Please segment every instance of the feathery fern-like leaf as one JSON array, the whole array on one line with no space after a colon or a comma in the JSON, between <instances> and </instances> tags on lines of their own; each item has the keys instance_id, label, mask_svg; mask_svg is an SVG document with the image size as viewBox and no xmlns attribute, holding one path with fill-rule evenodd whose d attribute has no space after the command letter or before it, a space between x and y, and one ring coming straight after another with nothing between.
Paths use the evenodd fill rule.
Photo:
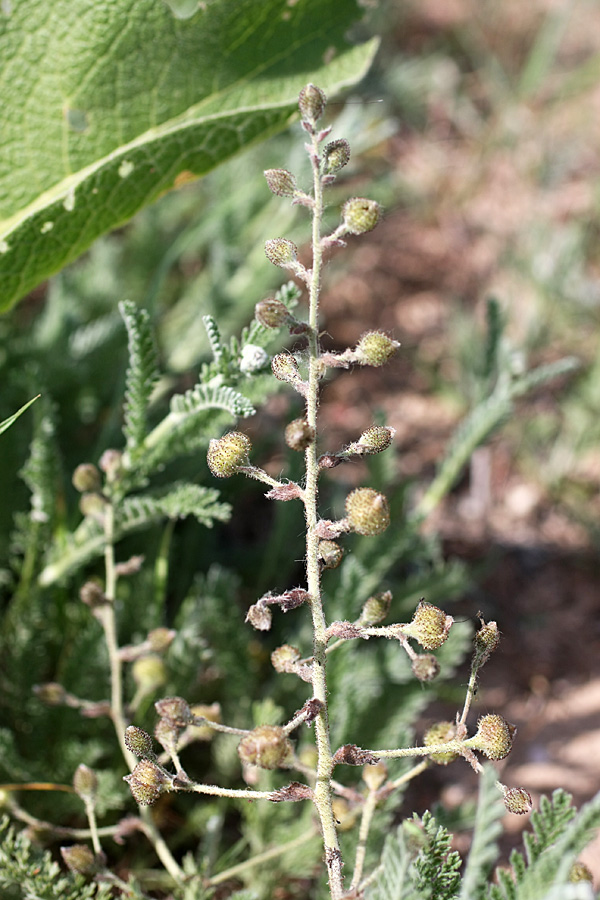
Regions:
<instances>
[{"instance_id":1,"label":"feathery fern-like leaf","mask_svg":"<svg viewBox=\"0 0 600 900\"><path fill-rule=\"evenodd\" d=\"M489 870L496 859L498 850L496 841L501 831L500 819L506 812L496 785L496 773L492 766L485 766L480 778L478 802L471 846L463 875L459 900L475 900L483 896Z\"/></svg>"},{"instance_id":2,"label":"feathery fern-like leaf","mask_svg":"<svg viewBox=\"0 0 600 900\"><path fill-rule=\"evenodd\" d=\"M422 819L423 836L427 843L421 850L414 864L416 876L415 881L417 887L423 900L454 900L460 884L460 869L462 861L459 853L451 850L451 843L452 837L444 827L438 825L431 813L425 812Z\"/></svg>"},{"instance_id":3,"label":"feathery fern-like leaf","mask_svg":"<svg viewBox=\"0 0 600 900\"><path fill-rule=\"evenodd\" d=\"M376 877L365 893L366 900L418 900L418 896L410 875L410 869L412 862L412 857L407 847L402 826L400 826L394 834L388 836L385 843Z\"/></svg>"},{"instance_id":4,"label":"feathery fern-like leaf","mask_svg":"<svg viewBox=\"0 0 600 900\"><path fill-rule=\"evenodd\" d=\"M129 452L135 452L143 443L147 429L147 409L152 392L159 375L155 348L148 311L137 307L130 301L124 301L118 305L127 330L128 338L129 365L127 371L124 410L124 434Z\"/></svg>"}]
</instances>

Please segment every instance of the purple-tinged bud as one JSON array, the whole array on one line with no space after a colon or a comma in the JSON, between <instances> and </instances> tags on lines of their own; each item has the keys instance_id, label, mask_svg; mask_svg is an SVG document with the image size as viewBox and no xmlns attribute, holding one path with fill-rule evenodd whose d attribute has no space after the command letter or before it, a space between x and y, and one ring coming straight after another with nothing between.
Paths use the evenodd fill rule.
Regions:
<instances>
[{"instance_id":1,"label":"purple-tinged bud","mask_svg":"<svg viewBox=\"0 0 600 900\"><path fill-rule=\"evenodd\" d=\"M120 469L123 455L121 451L114 449L106 449L100 458L99 465L100 469L106 474L108 481L114 481L118 474Z\"/></svg>"},{"instance_id":2,"label":"purple-tinged bud","mask_svg":"<svg viewBox=\"0 0 600 900\"><path fill-rule=\"evenodd\" d=\"M359 235L369 232L374 229L380 220L381 212L381 208L375 201L363 198L350 198L344 205L342 209L343 222L346 230L352 234Z\"/></svg>"},{"instance_id":3,"label":"purple-tinged bud","mask_svg":"<svg viewBox=\"0 0 600 900\"><path fill-rule=\"evenodd\" d=\"M424 737L424 744L426 747L435 746L453 741L456 737L456 726L450 722L444 721L435 724L429 728ZM440 751L429 754L429 759L439 765L447 765L456 759L458 755L455 751L444 752Z\"/></svg>"},{"instance_id":4,"label":"purple-tinged bud","mask_svg":"<svg viewBox=\"0 0 600 900\"><path fill-rule=\"evenodd\" d=\"M255 318L262 326L275 329L293 323L295 320L283 302L275 298L266 298L255 305Z\"/></svg>"},{"instance_id":5,"label":"purple-tinged bud","mask_svg":"<svg viewBox=\"0 0 600 900\"><path fill-rule=\"evenodd\" d=\"M383 365L392 358L400 344L390 338L384 332L368 332L361 337L356 347L354 352L357 362L361 365L369 365L375 367L379 367Z\"/></svg>"},{"instance_id":6,"label":"purple-tinged bud","mask_svg":"<svg viewBox=\"0 0 600 900\"><path fill-rule=\"evenodd\" d=\"M415 639L426 650L438 649L447 639L450 628L453 623L453 618L437 607L421 599L410 624L401 627L404 634Z\"/></svg>"},{"instance_id":7,"label":"purple-tinged bud","mask_svg":"<svg viewBox=\"0 0 600 900\"><path fill-rule=\"evenodd\" d=\"M350 159L350 146L347 140L343 139L338 139L329 143L323 148L322 163L322 170L323 174L328 175L334 174L347 165Z\"/></svg>"},{"instance_id":8,"label":"purple-tinged bud","mask_svg":"<svg viewBox=\"0 0 600 900\"><path fill-rule=\"evenodd\" d=\"M371 488L357 488L347 496L345 506L347 521L350 528L356 533L366 536L379 534L386 530L390 523L390 518L388 502L384 495Z\"/></svg>"},{"instance_id":9,"label":"purple-tinged bud","mask_svg":"<svg viewBox=\"0 0 600 900\"><path fill-rule=\"evenodd\" d=\"M84 764L80 764L75 771L73 778L73 786L75 791L84 802L92 802L97 794L98 784L98 779L96 773L90 768Z\"/></svg>"},{"instance_id":10,"label":"purple-tinged bud","mask_svg":"<svg viewBox=\"0 0 600 900\"><path fill-rule=\"evenodd\" d=\"M88 876L95 874L98 870L99 866L99 862L92 850L88 845L82 844L73 844L73 845L61 847L60 852L63 860L70 871L76 874Z\"/></svg>"},{"instance_id":11,"label":"purple-tinged bud","mask_svg":"<svg viewBox=\"0 0 600 900\"><path fill-rule=\"evenodd\" d=\"M86 492L96 492L101 490L101 480L99 471L96 466L90 463L85 463L77 466L73 473L72 479L72 483L76 490L81 493Z\"/></svg>"},{"instance_id":12,"label":"purple-tinged bud","mask_svg":"<svg viewBox=\"0 0 600 900\"><path fill-rule=\"evenodd\" d=\"M153 759L155 755L153 751L153 744L151 736L144 730L136 726L131 725L126 728L124 736L124 741L127 748L135 755L140 758L144 758Z\"/></svg>"},{"instance_id":13,"label":"purple-tinged bud","mask_svg":"<svg viewBox=\"0 0 600 900\"><path fill-rule=\"evenodd\" d=\"M172 724L183 727L190 723L192 715L189 705L186 700L180 697L171 697L161 699L154 704L157 714L162 718L168 719Z\"/></svg>"},{"instance_id":14,"label":"purple-tinged bud","mask_svg":"<svg viewBox=\"0 0 600 900\"><path fill-rule=\"evenodd\" d=\"M340 565L343 557L343 550L341 546L334 541L328 540L321 540L318 545L318 550L319 558L322 562L324 568L329 569L335 569Z\"/></svg>"},{"instance_id":15,"label":"purple-tinged bud","mask_svg":"<svg viewBox=\"0 0 600 900\"><path fill-rule=\"evenodd\" d=\"M102 585L99 580L89 580L84 583L80 589L80 598L83 603L93 609L104 606L107 602Z\"/></svg>"},{"instance_id":16,"label":"purple-tinged bud","mask_svg":"<svg viewBox=\"0 0 600 900\"><path fill-rule=\"evenodd\" d=\"M326 105L327 99L325 94L322 90L311 83L309 83L300 91L298 103L302 119L312 124L316 123L320 119L324 112Z\"/></svg>"},{"instance_id":17,"label":"purple-tinged bud","mask_svg":"<svg viewBox=\"0 0 600 900\"><path fill-rule=\"evenodd\" d=\"M571 867L568 878L569 882L572 883L586 882L593 883L593 875L589 867L580 861L576 861Z\"/></svg>"},{"instance_id":18,"label":"purple-tinged bud","mask_svg":"<svg viewBox=\"0 0 600 900\"><path fill-rule=\"evenodd\" d=\"M285 429L285 442L290 449L300 452L302 452L315 441L315 430L305 419L299 418L290 422Z\"/></svg>"},{"instance_id":19,"label":"purple-tinged bud","mask_svg":"<svg viewBox=\"0 0 600 900\"><path fill-rule=\"evenodd\" d=\"M418 680L422 682L430 682L436 678L440 671L440 666L435 656L431 654L417 655L411 662L411 666L413 673Z\"/></svg>"},{"instance_id":20,"label":"purple-tinged bud","mask_svg":"<svg viewBox=\"0 0 600 900\"><path fill-rule=\"evenodd\" d=\"M256 728L241 740L238 746L238 755L241 761L245 764L258 766L265 769L275 769L290 761L293 751L292 745L285 734L284 729L279 726L262 725Z\"/></svg>"},{"instance_id":21,"label":"purple-tinged bud","mask_svg":"<svg viewBox=\"0 0 600 900\"><path fill-rule=\"evenodd\" d=\"M300 661L301 657L300 651L297 648L287 644L284 644L273 651L271 655L271 662L277 673L289 673L294 671L296 664Z\"/></svg>"},{"instance_id":22,"label":"purple-tinged bud","mask_svg":"<svg viewBox=\"0 0 600 900\"><path fill-rule=\"evenodd\" d=\"M507 722L502 716L495 714L488 714L479 720L477 733L465 744L471 749L478 750L490 759L495 760L504 759L510 752L516 731L516 727Z\"/></svg>"},{"instance_id":23,"label":"purple-tinged bud","mask_svg":"<svg viewBox=\"0 0 600 900\"><path fill-rule=\"evenodd\" d=\"M362 771L362 777L370 791L376 791L386 782L388 775L388 768L382 760L373 765L365 765Z\"/></svg>"},{"instance_id":24,"label":"purple-tinged bud","mask_svg":"<svg viewBox=\"0 0 600 900\"><path fill-rule=\"evenodd\" d=\"M384 592L380 592L368 598L362 608L359 620L360 624L367 626L374 626L384 621L388 614L393 596L389 590Z\"/></svg>"},{"instance_id":25,"label":"purple-tinged bud","mask_svg":"<svg viewBox=\"0 0 600 900\"><path fill-rule=\"evenodd\" d=\"M298 254L298 249L294 242L281 238L267 240L265 244L265 253L269 261L276 266L285 268L297 262Z\"/></svg>"},{"instance_id":26,"label":"purple-tinged bud","mask_svg":"<svg viewBox=\"0 0 600 900\"><path fill-rule=\"evenodd\" d=\"M293 196L296 190L296 179L287 169L266 169L264 175L268 186L271 192L278 196Z\"/></svg>"},{"instance_id":27,"label":"purple-tinged bud","mask_svg":"<svg viewBox=\"0 0 600 900\"><path fill-rule=\"evenodd\" d=\"M531 795L525 788L509 788L503 785L499 785L502 791L504 804L507 810L512 813L518 815L528 814L533 809L533 803Z\"/></svg>"},{"instance_id":28,"label":"purple-tinged bud","mask_svg":"<svg viewBox=\"0 0 600 900\"><path fill-rule=\"evenodd\" d=\"M248 463L248 455L252 448L251 440L244 434L240 432L230 432L217 439L211 439L207 454L207 460L210 471L214 476L222 478L229 477L236 473L240 467Z\"/></svg>"}]
</instances>

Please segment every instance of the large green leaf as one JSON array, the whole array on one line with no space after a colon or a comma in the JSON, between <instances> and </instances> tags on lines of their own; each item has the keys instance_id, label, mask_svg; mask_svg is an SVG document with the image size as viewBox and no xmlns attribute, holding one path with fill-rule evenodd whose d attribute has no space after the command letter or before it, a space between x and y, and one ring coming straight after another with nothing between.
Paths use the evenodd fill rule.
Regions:
<instances>
[{"instance_id":1,"label":"large green leaf","mask_svg":"<svg viewBox=\"0 0 600 900\"><path fill-rule=\"evenodd\" d=\"M0 310L7 307L39 282L76 257L99 235L123 222L159 194L191 177L203 174L245 146L284 127L293 115L298 91L309 80L331 93L361 77L373 56L375 41L354 47L347 39L347 29L360 15L360 0L135 0L2 0L0 7L0 95L2 102L0 169Z\"/></svg>"}]
</instances>

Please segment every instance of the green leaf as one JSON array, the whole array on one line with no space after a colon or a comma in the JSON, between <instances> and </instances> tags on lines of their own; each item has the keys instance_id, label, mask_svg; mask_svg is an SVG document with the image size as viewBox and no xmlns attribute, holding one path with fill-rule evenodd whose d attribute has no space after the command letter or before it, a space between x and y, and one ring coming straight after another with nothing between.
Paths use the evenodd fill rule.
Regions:
<instances>
[{"instance_id":1,"label":"green leaf","mask_svg":"<svg viewBox=\"0 0 600 900\"><path fill-rule=\"evenodd\" d=\"M476 900L482 895L490 869L498 854L497 840L502 830L500 820L506 811L496 785L496 772L491 766L486 765L480 777L478 803L472 841L463 876L459 900Z\"/></svg>"},{"instance_id":2,"label":"green leaf","mask_svg":"<svg viewBox=\"0 0 600 900\"><path fill-rule=\"evenodd\" d=\"M126 438L128 451L132 452L138 449L142 444L147 432L147 409L153 389L159 376L157 365L155 347L147 310L138 309L131 301L124 301L119 307L127 328L128 336L129 367L127 373L124 412L124 434Z\"/></svg>"},{"instance_id":3,"label":"green leaf","mask_svg":"<svg viewBox=\"0 0 600 900\"><path fill-rule=\"evenodd\" d=\"M330 94L357 81L367 69L376 48L376 41L351 47L345 33L361 15L359 0L300 0L212 0L197 4L192 16L163 0L112 0L100 4L86 0L21 0L3 4L0 13L0 94L3 99L3 152L0 159L0 310L8 307L35 285L77 257L99 235L120 224L167 189L205 173L246 146L284 128L294 114L299 90L311 80Z\"/></svg>"},{"instance_id":4,"label":"green leaf","mask_svg":"<svg viewBox=\"0 0 600 900\"><path fill-rule=\"evenodd\" d=\"M19 417L25 411L38 399L40 395L37 395L20 408L18 411L8 418L0 422L0 434L7 430Z\"/></svg>"}]
</instances>

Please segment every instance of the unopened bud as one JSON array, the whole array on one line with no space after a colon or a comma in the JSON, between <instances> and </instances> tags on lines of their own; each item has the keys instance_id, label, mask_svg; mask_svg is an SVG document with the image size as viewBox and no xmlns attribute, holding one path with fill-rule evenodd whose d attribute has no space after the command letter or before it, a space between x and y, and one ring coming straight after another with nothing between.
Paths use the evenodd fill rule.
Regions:
<instances>
[{"instance_id":1,"label":"unopened bud","mask_svg":"<svg viewBox=\"0 0 600 900\"><path fill-rule=\"evenodd\" d=\"M168 719L173 725L184 726L190 723L192 715L189 705L186 700L180 697L170 697L159 700L154 704L157 714L162 718Z\"/></svg>"},{"instance_id":2,"label":"unopened bud","mask_svg":"<svg viewBox=\"0 0 600 900\"><path fill-rule=\"evenodd\" d=\"M73 845L61 847L60 852L63 860L70 871L76 874L89 876L95 874L98 870L98 862L92 850L88 845L82 844L73 844Z\"/></svg>"},{"instance_id":3,"label":"unopened bud","mask_svg":"<svg viewBox=\"0 0 600 900\"><path fill-rule=\"evenodd\" d=\"M254 765L266 769L274 769L288 762L294 750L282 727L276 726L263 725L256 728L243 738L238 746L238 756L244 764Z\"/></svg>"},{"instance_id":4,"label":"unopened bud","mask_svg":"<svg viewBox=\"0 0 600 900\"><path fill-rule=\"evenodd\" d=\"M373 626L382 622L388 615L392 599L392 595L390 591L384 591L376 594L368 598L362 608L359 620L361 625Z\"/></svg>"},{"instance_id":5,"label":"unopened bud","mask_svg":"<svg viewBox=\"0 0 600 900\"><path fill-rule=\"evenodd\" d=\"M146 731L136 726L131 725L126 728L124 739L126 747L135 755L140 758L154 758L152 737Z\"/></svg>"},{"instance_id":6,"label":"unopened bud","mask_svg":"<svg viewBox=\"0 0 600 900\"><path fill-rule=\"evenodd\" d=\"M123 455L121 451L114 449L106 449L100 458L99 465L100 469L105 473L109 481L114 481L118 474L120 469Z\"/></svg>"},{"instance_id":7,"label":"unopened bud","mask_svg":"<svg viewBox=\"0 0 600 900\"><path fill-rule=\"evenodd\" d=\"M384 762L380 761L373 765L364 765L362 772L362 777L370 791L376 791L386 782L388 775L388 769Z\"/></svg>"},{"instance_id":8,"label":"unopened bud","mask_svg":"<svg viewBox=\"0 0 600 900\"><path fill-rule=\"evenodd\" d=\"M300 652L296 647L286 644L275 649L271 655L271 662L275 670L279 673L286 673L293 672L295 666L301 658Z\"/></svg>"},{"instance_id":9,"label":"unopened bud","mask_svg":"<svg viewBox=\"0 0 600 900\"><path fill-rule=\"evenodd\" d=\"M415 639L425 650L433 650L438 648L446 641L450 628L453 623L453 618L437 607L421 599L418 605L412 620L410 624L401 628L404 634Z\"/></svg>"},{"instance_id":10,"label":"unopened bud","mask_svg":"<svg viewBox=\"0 0 600 900\"><path fill-rule=\"evenodd\" d=\"M342 209L342 215L344 224L348 232L357 235L366 233L374 229L378 223L380 218L381 212L380 206L375 201L363 198L351 198L344 205Z\"/></svg>"},{"instance_id":11,"label":"unopened bud","mask_svg":"<svg viewBox=\"0 0 600 900\"><path fill-rule=\"evenodd\" d=\"M456 736L456 726L450 722L444 721L435 724L429 728L424 737L424 745L427 747L447 743L455 740ZM447 765L456 759L458 755L455 751L441 752L430 753L428 759L440 765Z\"/></svg>"},{"instance_id":12,"label":"unopened bud","mask_svg":"<svg viewBox=\"0 0 600 900\"><path fill-rule=\"evenodd\" d=\"M132 794L140 805L149 805L155 802L164 791L170 788L173 779L156 763L148 759L143 759L136 766L130 775L123 778L129 785Z\"/></svg>"},{"instance_id":13,"label":"unopened bud","mask_svg":"<svg viewBox=\"0 0 600 900\"><path fill-rule=\"evenodd\" d=\"M323 149L323 159L322 168L323 174L330 175L335 173L347 165L350 159L350 146L347 140L343 139L339 139L328 143Z\"/></svg>"},{"instance_id":14,"label":"unopened bud","mask_svg":"<svg viewBox=\"0 0 600 900\"><path fill-rule=\"evenodd\" d=\"M499 644L499 631L496 621L486 623L482 623L482 625L475 635L474 639L475 651L475 660L478 665L482 666Z\"/></svg>"},{"instance_id":15,"label":"unopened bud","mask_svg":"<svg viewBox=\"0 0 600 900\"><path fill-rule=\"evenodd\" d=\"M279 353L274 356L271 363L273 373L278 380L289 383L294 383L300 381L301 377L298 364L293 356L288 353Z\"/></svg>"},{"instance_id":16,"label":"unopened bud","mask_svg":"<svg viewBox=\"0 0 600 900\"><path fill-rule=\"evenodd\" d=\"M272 624L272 612L267 604L259 601L248 608L245 621L252 625L255 630L262 631L269 631Z\"/></svg>"},{"instance_id":17,"label":"unopened bud","mask_svg":"<svg viewBox=\"0 0 600 900\"><path fill-rule=\"evenodd\" d=\"M103 519L106 509L106 501L102 495L98 493L83 493L80 498L79 503L79 508L83 516L94 518L100 521Z\"/></svg>"},{"instance_id":18,"label":"unopened bud","mask_svg":"<svg viewBox=\"0 0 600 900\"><path fill-rule=\"evenodd\" d=\"M166 679L166 672L163 660L157 654L147 654L136 659L132 665L132 674L137 687L145 694L151 694L165 683Z\"/></svg>"},{"instance_id":19,"label":"unopened bud","mask_svg":"<svg viewBox=\"0 0 600 900\"><path fill-rule=\"evenodd\" d=\"M533 809L533 803L531 795L525 788L509 788L503 785L500 785L503 795L504 804L507 810L512 813L518 815L528 814Z\"/></svg>"},{"instance_id":20,"label":"unopened bud","mask_svg":"<svg viewBox=\"0 0 600 900\"><path fill-rule=\"evenodd\" d=\"M101 486L101 481L100 474L96 466L88 463L77 465L72 477L72 483L76 490L81 493L86 492L95 492L100 490Z\"/></svg>"},{"instance_id":21,"label":"unopened bud","mask_svg":"<svg viewBox=\"0 0 600 900\"><path fill-rule=\"evenodd\" d=\"M155 726L154 733L154 737L167 753L172 756L177 750L178 740L181 732L181 728L168 719L164 718L160 718Z\"/></svg>"},{"instance_id":22,"label":"unopened bud","mask_svg":"<svg viewBox=\"0 0 600 900\"><path fill-rule=\"evenodd\" d=\"M96 795L98 786L98 779L96 773L90 768L84 764L80 764L75 771L73 778L73 786L75 791L82 800L87 801L93 801Z\"/></svg>"},{"instance_id":23,"label":"unopened bud","mask_svg":"<svg viewBox=\"0 0 600 900\"><path fill-rule=\"evenodd\" d=\"M165 627L159 627L149 632L147 639L150 649L155 653L164 653L169 647L173 641L177 633L172 629L169 629Z\"/></svg>"},{"instance_id":24,"label":"unopened bud","mask_svg":"<svg viewBox=\"0 0 600 900\"><path fill-rule=\"evenodd\" d=\"M297 261L298 253L298 249L294 242L281 238L267 240L265 244L265 253L269 261L276 266L285 268L291 265Z\"/></svg>"},{"instance_id":25,"label":"unopened bud","mask_svg":"<svg viewBox=\"0 0 600 900\"><path fill-rule=\"evenodd\" d=\"M221 723L221 708L219 703L216 702L209 705L203 704L198 704L191 707L191 711L193 716L193 723L188 726L188 734L192 740L211 741L215 733L214 729L206 724L195 723L197 719L204 719L210 722Z\"/></svg>"},{"instance_id":26,"label":"unopened bud","mask_svg":"<svg viewBox=\"0 0 600 900\"><path fill-rule=\"evenodd\" d=\"M428 682L434 680L440 672L440 666L435 656L431 654L417 655L412 661L411 666L413 673L418 680L422 682Z\"/></svg>"},{"instance_id":27,"label":"unopened bud","mask_svg":"<svg viewBox=\"0 0 600 900\"><path fill-rule=\"evenodd\" d=\"M505 758L510 752L516 730L515 726L508 723L502 716L495 714L488 714L479 720L477 733L465 743L469 748L481 751L484 755L493 760L500 760Z\"/></svg>"},{"instance_id":28,"label":"unopened bud","mask_svg":"<svg viewBox=\"0 0 600 900\"><path fill-rule=\"evenodd\" d=\"M386 530L390 523L389 507L386 497L372 488L357 488L347 496L345 506L348 524L353 531L364 536L377 535Z\"/></svg>"},{"instance_id":29,"label":"unopened bud","mask_svg":"<svg viewBox=\"0 0 600 900\"><path fill-rule=\"evenodd\" d=\"M294 420L287 425L285 429L285 442L289 448L299 452L302 452L315 441L315 429L304 419L299 418Z\"/></svg>"},{"instance_id":30,"label":"unopened bud","mask_svg":"<svg viewBox=\"0 0 600 900\"><path fill-rule=\"evenodd\" d=\"M369 365L375 367L380 367L390 360L395 353L400 344L390 338L384 332L368 332L361 337L355 349L355 354L357 362L361 365Z\"/></svg>"},{"instance_id":31,"label":"unopened bud","mask_svg":"<svg viewBox=\"0 0 600 900\"><path fill-rule=\"evenodd\" d=\"M323 115L327 100L325 93L322 90L311 83L309 83L300 91L298 103L302 119L313 124Z\"/></svg>"},{"instance_id":32,"label":"unopened bud","mask_svg":"<svg viewBox=\"0 0 600 900\"><path fill-rule=\"evenodd\" d=\"M280 196L293 196L296 190L296 179L287 169L269 169L264 171L264 175L270 190L273 194Z\"/></svg>"},{"instance_id":33,"label":"unopened bud","mask_svg":"<svg viewBox=\"0 0 600 900\"><path fill-rule=\"evenodd\" d=\"M210 471L214 476L223 478L232 476L242 466L248 463L248 455L252 448L250 439L244 434L240 432L230 432L217 439L211 439L207 454L207 460Z\"/></svg>"},{"instance_id":34,"label":"unopened bud","mask_svg":"<svg viewBox=\"0 0 600 900\"><path fill-rule=\"evenodd\" d=\"M328 540L321 540L318 545L318 551L319 557L323 564L324 568L331 569L337 568L341 563L343 556L343 551L340 545L334 541Z\"/></svg>"},{"instance_id":35,"label":"unopened bud","mask_svg":"<svg viewBox=\"0 0 600 900\"><path fill-rule=\"evenodd\" d=\"M385 450L390 446L396 429L384 426L370 426L360 437L355 446L359 451L366 455L376 454Z\"/></svg>"},{"instance_id":36,"label":"unopened bud","mask_svg":"<svg viewBox=\"0 0 600 900\"><path fill-rule=\"evenodd\" d=\"M291 323L294 319L283 302L275 298L266 298L255 305L255 317L258 322L265 327L272 328L278 328Z\"/></svg>"},{"instance_id":37,"label":"unopened bud","mask_svg":"<svg viewBox=\"0 0 600 900\"><path fill-rule=\"evenodd\" d=\"M83 603L93 609L106 605L107 601L101 582L97 580L89 580L84 583L80 589L80 598Z\"/></svg>"}]
</instances>

